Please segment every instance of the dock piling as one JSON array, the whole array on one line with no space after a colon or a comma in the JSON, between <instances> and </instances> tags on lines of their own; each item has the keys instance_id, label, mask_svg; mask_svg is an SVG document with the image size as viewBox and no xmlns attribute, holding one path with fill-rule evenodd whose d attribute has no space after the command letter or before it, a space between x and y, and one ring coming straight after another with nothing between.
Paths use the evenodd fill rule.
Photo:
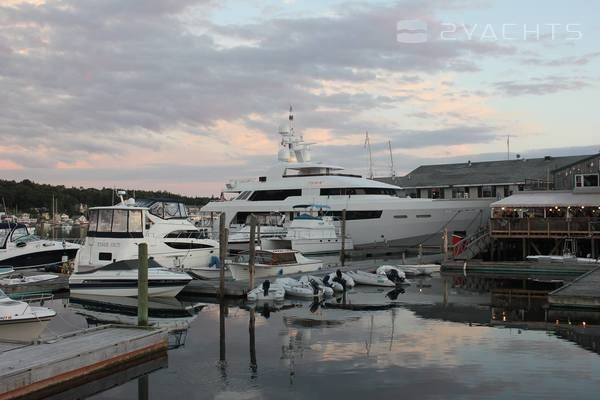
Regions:
<instances>
[{"instance_id":1,"label":"dock piling","mask_svg":"<svg viewBox=\"0 0 600 400\"><path fill-rule=\"evenodd\" d=\"M219 297L222 303L224 296L225 291L224 287L225 273L225 261L227 254L228 234L228 230L226 227L226 214L221 212L219 220L219 256L220 260L219 283Z\"/></svg>"},{"instance_id":2,"label":"dock piling","mask_svg":"<svg viewBox=\"0 0 600 400\"><path fill-rule=\"evenodd\" d=\"M342 217L341 224L341 242L340 259L340 263L342 267L345 265L345 250L346 228L346 209L342 209L341 219Z\"/></svg>"},{"instance_id":3,"label":"dock piling","mask_svg":"<svg viewBox=\"0 0 600 400\"><path fill-rule=\"evenodd\" d=\"M140 243L138 246L138 318L138 326L148 326L148 243Z\"/></svg>"},{"instance_id":4,"label":"dock piling","mask_svg":"<svg viewBox=\"0 0 600 400\"><path fill-rule=\"evenodd\" d=\"M255 243L256 225L256 217L253 213L250 216L250 227L249 250L249 289L252 290L255 286L255 261L256 247Z\"/></svg>"}]
</instances>

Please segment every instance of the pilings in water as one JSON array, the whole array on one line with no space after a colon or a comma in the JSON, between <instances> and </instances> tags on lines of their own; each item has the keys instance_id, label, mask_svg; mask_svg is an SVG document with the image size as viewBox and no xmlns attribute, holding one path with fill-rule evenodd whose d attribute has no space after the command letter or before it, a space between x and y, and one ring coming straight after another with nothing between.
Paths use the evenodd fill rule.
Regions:
<instances>
[{"instance_id":1,"label":"pilings in water","mask_svg":"<svg viewBox=\"0 0 600 400\"><path fill-rule=\"evenodd\" d=\"M345 265L345 251L346 229L346 209L342 209L341 232L341 242L340 259L340 263L342 267Z\"/></svg>"},{"instance_id":2,"label":"pilings in water","mask_svg":"<svg viewBox=\"0 0 600 400\"><path fill-rule=\"evenodd\" d=\"M148 244L144 242L138 245L138 326L148 326Z\"/></svg>"},{"instance_id":3,"label":"pilings in water","mask_svg":"<svg viewBox=\"0 0 600 400\"><path fill-rule=\"evenodd\" d=\"M225 295L225 262L227 254L228 236L228 230L226 227L226 214L221 212L219 220L219 259L220 263L219 280L219 297L222 303Z\"/></svg>"},{"instance_id":4,"label":"pilings in water","mask_svg":"<svg viewBox=\"0 0 600 400\"><path fill-rule=\"evenodd\" d=\"M250 227L249 250L249 289L252 290L255 286L255 266L256 246L255 242L256 238L256 227L257 221L256 217L253 213L250 217Z\"/></svg>"}]
</instances>

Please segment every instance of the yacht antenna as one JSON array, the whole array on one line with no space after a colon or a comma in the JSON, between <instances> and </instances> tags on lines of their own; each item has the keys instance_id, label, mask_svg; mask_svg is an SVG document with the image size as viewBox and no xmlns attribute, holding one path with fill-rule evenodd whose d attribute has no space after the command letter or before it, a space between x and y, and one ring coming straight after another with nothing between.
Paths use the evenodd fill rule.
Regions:
<instances>
[{"instance_id":1,"label":"yacht antenna","mask_svg":"<svg viewBox=\"0 0 600 400\"><path fill-rule=\"evenodd\" d=\"M290 134L293 134L294 128L293 113L293 109L291 104L290 103L289 114L289 128Z\"/></svg>"},{"instance_id":2,"label":"yacht antenna","mask_svg":"<svg viewBox=\"0 0 600 400\"><path fill-rule=\"evenodd\" d=\"M372 157L371 146L368 131L366 131L365 144L365 148L369 149L368 150L369 158L369 171L368 175L369 179L373 179L374 175L373 170Z\"/></svg>"},{"instance_id":3,"label":"yacht antenna","mask_svg":"<svg viewBox=\"0 0 600 400\"><path fill-rule=\"evenodd\" d=\"M394 165L393 156L392 150L391 141L388 140L388 144L390 157L390 161L391 177L395 177Z\"/></svg>"}]
</instances>

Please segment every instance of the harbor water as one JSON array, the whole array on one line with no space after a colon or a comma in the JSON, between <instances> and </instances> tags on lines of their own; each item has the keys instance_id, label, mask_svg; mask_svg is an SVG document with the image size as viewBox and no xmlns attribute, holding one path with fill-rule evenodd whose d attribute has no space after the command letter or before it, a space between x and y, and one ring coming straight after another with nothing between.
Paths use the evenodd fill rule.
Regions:
<instances>
[{"instance_id":1,"label":"harbor water","mask_svg":"<svg viewBox=\"0 0 600 400\"><path fill-rule=\"evenodd\" d=\"M233 302L220 306L204 299L184 299L153 302L150 306L150 322L173 329L167 365L162 365L143 377L137 377L124 382L116 377L112 388L93 395L94 399L170 398L201 399L362 399L370 397L381 398L464 399L562 398L563 399L595 399L600 385L600 358L594 335L578 342L573 336L546 329L534 330L525 325L495 326L492 322L507 315L490 306L490 294L485 285L467 290L452 284L446 291L444 281L438 274L431 277L412 280L412 284L401 290L356 286L343 298L329 299L323 305L300 300L288 300L278 309L255 308L241 302ZM60 313L51 323L46 334L56 334L120 318L122 322L135 321L134 309L126 304L111 305L107 299L65 299L54 299L51 306Z\"/></svg>"}]
</instances>

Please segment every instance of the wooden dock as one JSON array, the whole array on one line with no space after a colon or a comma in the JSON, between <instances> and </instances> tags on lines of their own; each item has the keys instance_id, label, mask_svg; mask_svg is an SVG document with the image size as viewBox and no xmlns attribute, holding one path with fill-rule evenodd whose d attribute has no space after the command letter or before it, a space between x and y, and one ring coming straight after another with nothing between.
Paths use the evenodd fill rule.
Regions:
<instances>
[{"instance_id":1,"label":"wooden dock","mask_svg":"<svg viewBox=\"0 0 600 400\"><path fill-rule=\"evenodd\" d=\"M323 269L309 273L309 274L321 277L334 272L339 269L343 272L360 270L367 271L374 271L380 265L386 264L385 260L375 258L358 261L348 261L343 268L338 263L326 263ZM194 297L216 297L219 293L219 280L192 280L182 291L180 295ZM249 284L247 280L236 281L229 279L225 281L225 297L234 298L244 298L250 289ZM436 254L434 255L425 255L421 258L422 263L433 263L440 260L441 255ZM406 258L406 264L418 264L417 257ZM286 274L285 277L298 278L307 273ZM269 279L272 281L281 276L273 276L256 280L257 285L265 279ZM398 265L398 260L388 262L391 264Z\"/></svg>"},{"instance_id":2,"label":"wooden dock","mask_svg":"<svg viewBox=\"0 0 600 400\"><path fill-rule=\"evenodd\" d=\"M14 399L23 396L38 398L44 398L84 383L114 373L116 369L132 366L156 358L166 357L167 347L167 335L165 331L152 328L111 325L107 325L60 336L54 339L37 344L23 345L4 343L0 345L0 400Z\"/></svg>"},{"instance_id":3,"label":"wooden dock","mask_svg":"<svg viewBox=\"0 0 600 400\"><path fill-rule=\"evenodd\" d=\"M600 267L596 266L593 270L586 273L573 281L550 293L548 297L550 308L560 308L585 309L589 310L600 311Z\"/></svg>"},{"instance_id":4,"label":"wooden dock","mask_svg":"<svg viewBox=\"0 0 600 400\"><path fill-rule=\"evenodd\" d=\"M541 277L570 280L580 276L598 267L598 264L574 263L560 263L524 261L513 261L507 262L472 260L461 261L450 261L442 263L441 271L444 273L454 273L474 275L502 277L512 278Z\"/></svg>"}]
</instances>

